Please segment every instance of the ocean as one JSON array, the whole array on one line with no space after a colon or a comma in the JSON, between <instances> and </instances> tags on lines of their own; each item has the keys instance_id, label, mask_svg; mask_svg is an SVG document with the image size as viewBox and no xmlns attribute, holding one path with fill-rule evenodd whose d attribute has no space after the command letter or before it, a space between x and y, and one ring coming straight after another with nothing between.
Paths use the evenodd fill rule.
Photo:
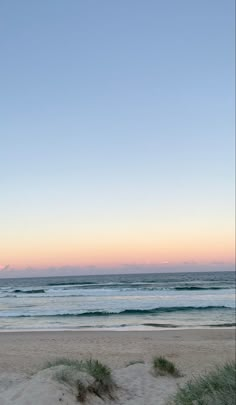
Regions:
<instances>
[{"instance_id":1,"label":"ocean","mask_svg":"<svg viewBox=\"0 0 236 405\"><path fill-rule=\"evenodd\" d=\"M111 275L31 278L0 279L0 331L15 330L135 330L151 330L169 328L235 327L235 272L221 272L193 273L187 273Z\"/></svg>"}]
</instances>

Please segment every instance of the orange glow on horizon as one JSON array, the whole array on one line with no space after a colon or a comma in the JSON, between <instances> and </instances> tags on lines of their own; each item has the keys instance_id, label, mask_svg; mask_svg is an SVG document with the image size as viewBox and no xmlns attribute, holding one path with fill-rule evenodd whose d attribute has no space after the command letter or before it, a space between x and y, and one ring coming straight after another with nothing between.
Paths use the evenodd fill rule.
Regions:
<instances>
[{"instance_id":1,"label":"orange glow on horizon","mask_svg":"<svg viewBox=\"0 0 236 405\"><path fill-rule=\"evenodd\" d=\"M122 237L109 237L110 235L103 235L92 238L88 236L67 239L63 238L59 235L52 238L48 235L44 240L29 239L22 240L12 241L11 248L8 242L3 248L4 254L0 256L1 264L9 263L11 267L20 268L31 266L41 268L49 267L74 266L117 266L125 264L146 264L159 265L165 263L169 265L186 262L209 263L215 262L234 263L235 259L235 249L232 236L222 234L209 236L193 235L187 237L183 234L173 235L171 237L167 234L161 237L156 233L150 234L148 235L128 235Z\"/></svg>"}]
</instances>

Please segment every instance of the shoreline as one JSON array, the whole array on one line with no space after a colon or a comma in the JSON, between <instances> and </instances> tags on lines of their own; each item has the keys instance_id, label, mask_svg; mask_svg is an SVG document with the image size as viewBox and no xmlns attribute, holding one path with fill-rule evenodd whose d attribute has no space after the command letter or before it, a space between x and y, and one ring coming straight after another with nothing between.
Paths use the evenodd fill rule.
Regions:
<instances>
[{"instance_id":1,"label":"shoreline","mask_svg":"<svg viewBox=\"0 0 236 405\"><path fill-rule=\"evenodd\" d=\"M124 333L131 332L153 332L158 331L156 332L167 331L179 331L198 330L196 331L203 330L236 330L236 326L204 326L200 326L188 327L178 327L180 326L172 327L151 327L139 328L135 327L133 328L127 327L127 329L123 328L97 328L93 327L89 328L83 328L83 327L76 329L10 329L0 330L0 334L3 333L41 333L68 332L73 332L78 333L83 332L87 332L91 333L96 332L126 332Z\"/></svg>"}]
</instances>

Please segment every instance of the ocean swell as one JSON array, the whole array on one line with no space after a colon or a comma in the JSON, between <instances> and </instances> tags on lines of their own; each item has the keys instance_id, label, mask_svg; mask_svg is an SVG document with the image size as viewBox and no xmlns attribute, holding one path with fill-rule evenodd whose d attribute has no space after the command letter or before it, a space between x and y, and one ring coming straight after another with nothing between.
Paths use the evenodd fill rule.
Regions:
<instances>
[{"instance_id":1,"label":"ocean swell","mask_svg":"<svg viewBox=\"0 0 236 405\"><path fill-rule=\"evenodd\" d=\"M74 313L75 312L60 313L62 312L57 313L41 314L37 313L21 314L18 315L14 314L1 315L0 317L12 317L16 318L35 317L39 318L44 317L100 317L117 316L126 315L124 316L143 315L153 315L158 314L179 312L206 311L215 311L219 310L230 311L234 311L234 308L230 307L222 306L201 306L197 307L191 306L180 306L178 307L161 307L149 309L127 309L119 312L99 311L89 311Z\"/></svg>"},{"instance_id":2,"label":"ocean swell","mask_svg":"<svg viewBox=\"0 0 236 405\"><path fill-rule=\"evenodd\" d=\"M43 289L27 290L26 290L17 289L13 291L13 293L22 294L34 294L45 293L45 290Z\"/></svg>"}]
</instances>

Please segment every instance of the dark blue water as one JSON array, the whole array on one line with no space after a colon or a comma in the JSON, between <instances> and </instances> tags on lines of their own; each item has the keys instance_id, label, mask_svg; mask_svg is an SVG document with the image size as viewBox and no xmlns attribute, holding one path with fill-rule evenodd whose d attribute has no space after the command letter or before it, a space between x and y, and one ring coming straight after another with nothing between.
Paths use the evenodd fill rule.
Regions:
<instances>
[{"instance_id":1,"label":"dark blue water","mask_svg":"<svg viewBox=\"0 0 236 405\"><path fill-rule=\"evenodd\" d=\"M159 328L196 327L226 327L235 326L235 272L210 272L208 273L190 273L146 274L91 276L82 276L14 279L0 279L0 330L51 329L63 330L68 329L98 328L126 330L134 330Z\"/></svg>"}]
</instances>

